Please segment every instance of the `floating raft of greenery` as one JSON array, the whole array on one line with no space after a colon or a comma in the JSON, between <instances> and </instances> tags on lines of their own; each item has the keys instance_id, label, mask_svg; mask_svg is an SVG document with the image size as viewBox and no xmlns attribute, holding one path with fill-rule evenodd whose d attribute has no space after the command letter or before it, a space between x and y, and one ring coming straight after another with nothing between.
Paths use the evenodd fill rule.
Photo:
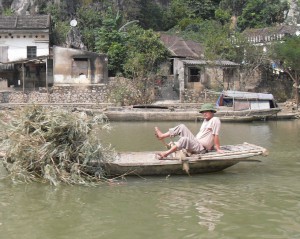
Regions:
<instances>
[{"instance_id":1,"label":"floating raft of greenery","mask_svg":"<svg viewBox=\"0 0 300 239\"><path fill-rule=\"evenodd\" d=\"M6 117L6 120L1 120L1 148L5 153L3 159L3 163L9 173L9 176L15 181L36 181L38 180L47 181L54 185L58 185L61 182L72 184L88 184L102 182L106 180L105 175L105 170L100 166L104 163L113 161L116 156L115 151L109 146L105 146L101 141L101 130L109 130L110 126L105 116L101 114L93 117L88 116L84 113L74 112L70 110L59 108L54 108L39 106L31 106L14 111L12 117ZM89 174L90 170L87 165L92 161L94 166L94 175Z\"/></svg>"}]
</instances>

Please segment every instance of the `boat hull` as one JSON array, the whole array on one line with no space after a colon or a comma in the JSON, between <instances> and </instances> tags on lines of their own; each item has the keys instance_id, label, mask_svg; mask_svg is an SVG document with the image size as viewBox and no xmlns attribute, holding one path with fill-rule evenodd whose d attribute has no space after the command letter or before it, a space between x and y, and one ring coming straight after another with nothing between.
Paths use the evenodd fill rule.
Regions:
<instances>
[{"instance_id":1,"label":"boat hull","mask_svg":"<svg viewBox=\"0 0 300 239\"><path fill-rule=\"evenodd\" d=\"M219 107L218 111L215 115L219 117L224 117L229 116L233 117L249 116L255 117L259 119L261 118L266 119L267 119L267 117L273 116L279 113L282 110L279 108L264 109L254 110L237 110L235 111L233 110L229 107L221 107L223 106Z\"/></svg>"},{"instance_id":2,"label":"boat hull","mask_svg":"<svg viewBox=\"0 0 300 239\"><path fill-rule=\"evenodd\" d=\"M121 165L117 163L113 163L106 165L106 171L109 176L131 175L144 176L158 176L177 175L196 174L217 172L221 171L238 163L240 161L234 160L229 160L223 161L219 160L215 160L191 162L183 162L179 160L173 160L167 163L162 160L162 162L156 164L148 165Z\"/></svg>"},{"instance_id":3,"label":"boat hull","mask_svg":"<svg viewBox=\"0 0 300 239\"><path fill-rule=\"evenodd\" d=\"M134 152L120 153L117 159L113 162L101 164L101 167L104 168L106 173L109 177L133 175L143 176L150 175L176 175L191 174L208 173L221 171L240 162L260 162L256 159L252 159L252 157L263 155L267 155L267 150L261 147L252 144L244 143L245 144L221 146L224 153L217 153L215 150L205 154L195 154L187 156L181 151L168 157L160 160L156 152ZM97 169L96 165L93 168Z\"/></svg>"}]
</instances>

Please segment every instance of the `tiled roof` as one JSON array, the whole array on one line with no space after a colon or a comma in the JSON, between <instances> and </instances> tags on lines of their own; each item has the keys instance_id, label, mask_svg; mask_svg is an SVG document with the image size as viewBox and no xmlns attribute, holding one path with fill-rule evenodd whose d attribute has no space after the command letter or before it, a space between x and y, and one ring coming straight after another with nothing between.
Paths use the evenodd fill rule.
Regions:
<instances>
[{"instance_id":1,"label":"tiled roof","mask_svg":"<svg viewBox=\"0 0 300 239\"><path fill-rule=\"evenodd\" d=\"M262 35L263 36L271 35L276 34L289 34L293 35L298 31L300 30L300 27L295 25L279 25L277 26L264 28L256 29L246 29L243 33L248 36Z\"/></svg>"},{"instance_id":2,"label":"tiled roof","mask_svg":"<svg viewBox=\"0 0 300 239\"><path fill-rule=\"evenodd\" d=\"M50 27L50 16L48 15L33 15L35 16L29 15L25 15L23 16L0 16L0 29L13 29L17 30L24 29L45 29Z\"/></svg>"},{"instance_id":3,"label":"tiled roof","mask_svg":"<svg viewBox=\"0 0 300 239\"><path fill-rule=\"evenodd\" d=\"M163 42L165 46L170 52L172 56L177 57L198 58L203 58L203 50L202 46L198 43L190 40L185 40L182 38L174 35L170 35L162 33L161 32L160 37L161 41Z\"/></svg>"},{"instance_id":4,"label":"tiled roof","mask_svg":"<svg viewBox=\"0 0 300 239\"><path fill-rule=\"evenodd\" d=\"M300 26L294 25L279 25L277 26L264 28L256 29L247 29L242 33L251 40L256 42L260 42L276 40L281 40L284 36L289 35L295 35L300 34Z\"/></svg>"},{"instance_id":5,"label":"tiled roof","mask_svg":"<svg viewBox=\"0 0 300 239\"><path fill-rule=\"evenodd\" d=\"M239 64L237 63L226 60L207 61L205 60L183 60L181 61L185 63L185 64L192 65L209 65L226 66L239 66Z\"/></svg>"}]
</instances>

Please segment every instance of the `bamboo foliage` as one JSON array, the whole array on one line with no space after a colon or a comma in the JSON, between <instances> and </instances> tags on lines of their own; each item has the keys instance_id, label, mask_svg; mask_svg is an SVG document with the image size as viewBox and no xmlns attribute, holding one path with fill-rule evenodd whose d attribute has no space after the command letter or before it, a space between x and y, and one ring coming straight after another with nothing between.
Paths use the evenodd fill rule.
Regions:
<instances>
[{"instance_id":1,"label":"bamboo foliage","mask_svg":"<svg viewBox=\"0 0 300 239\"><path fill-rule=\"evenodd\" d=\"M101 166L103 162L114 161L116 153L110 146L105 146L101 140L101 134L93 134L94 129L98 132L111 129L109 123L104 115L99 115L92 117L88 117L85 113L71 112L70 110L59 108L52 108L32 105L32 106L24 108L14 111L14 116L7 122L1 121L1 136L2 148L5 152L3 162L9 173L9 176L15 181L30 181L43 180L57 186L61 182L72 184L89 184L105 181L105 171ZM98 163L97 169L94 176L87 173L87 168L90 161Z\"/></svg>"}]
</instances>

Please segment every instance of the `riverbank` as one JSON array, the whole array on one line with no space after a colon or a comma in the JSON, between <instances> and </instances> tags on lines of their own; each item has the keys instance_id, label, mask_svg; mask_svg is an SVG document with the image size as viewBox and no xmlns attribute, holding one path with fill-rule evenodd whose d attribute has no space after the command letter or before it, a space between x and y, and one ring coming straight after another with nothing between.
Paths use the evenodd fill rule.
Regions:
<instances>
[{"instance_id":1,"label":"riverbank","mask_svg":"<svg viewBox=\"0 0 300 239\"><path fill-rule=\"evenodd\" d=\"M63 104L55 103L46 103L34 104L37 105L41 105L49 107L62 107L67 108L73 111L78 111L85 112L90 115L95 114L102 113L106 115L110 121L202 121L202 116L198 111L199 107L198 103L161 102L160 102L156 102L155 104L147 105L123 106L119 106L109 103L103 103L99 104L95 103L67 103ZM300 110L295 109L294 105L290 102L286 102L278 104L280 111L274 111L275 113L271 115L265 116L263 110L255 114L252 110L251 115L236 114L234 115L228 115L220 111L216 113L216 116L220 117L223 122L249 122L259 120L281 120L300 119ZM4 115L6 110L13 110L19 107L33 105L26 103L11 103L9 104L0 104L0 110Z\"/></svg>"}]
</instances>

